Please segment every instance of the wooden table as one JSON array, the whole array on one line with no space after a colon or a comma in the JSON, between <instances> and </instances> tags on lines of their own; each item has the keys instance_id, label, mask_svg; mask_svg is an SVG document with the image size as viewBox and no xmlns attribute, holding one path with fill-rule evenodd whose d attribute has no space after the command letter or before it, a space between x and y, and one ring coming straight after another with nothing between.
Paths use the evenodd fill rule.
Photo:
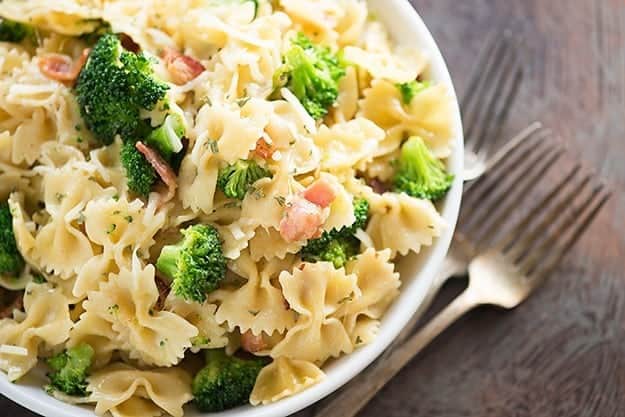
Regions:
<instances>
[{"instance_id":1,"label":"wooden table","mask_svg":"<svg viewBox=\"0 0 625 417\"><path fill-rule=\"evenodd\" d=\"M362 417L405 417L412 416L445 417L476 416L484 417L625 416L625 185L625 2L621 0L413 0L444 52L459 91L463 92L472 64L489 31L495 28L507 28L524 36L529 50L523 89L505 131L511 133L537 119L554 128L570 146L572 152L592 166L613 185L615 196L592 230L574 250L556 274L538 294L513 312L504 312L486 308L472 313L444 334L402 372L362 413ZM34 416L6 399L0 399L0 415L18 417ZM461 288L460 284L452 284L439 299L439 305ZM309 417L312 410L306 410L297 417Z\"/></svg>"}]
</instances>

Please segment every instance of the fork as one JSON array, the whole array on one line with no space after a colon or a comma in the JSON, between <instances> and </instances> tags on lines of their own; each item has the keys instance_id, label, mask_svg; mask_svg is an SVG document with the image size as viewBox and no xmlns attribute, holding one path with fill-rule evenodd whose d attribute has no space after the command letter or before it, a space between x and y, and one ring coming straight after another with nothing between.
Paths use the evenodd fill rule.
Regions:
<instances>
[{"instance_id":1,"label":"fork","mask_svg":"<svg viewBox=\"0 0 625 417\"><path fill-rule=\"evenodd\" d=\"M523 72L520 63L518 43L508 32L497 34L491 36L479 59L461 103L461 108L463 113L465 142L463 179L466 183L464 190L464 199L477 179L496 166L525 141L538 137L546 138L548 131L544 130L540 122L534 122L524 129L497 150L496 145L520 86L523 76ZM464 254L465 250L452 243L448 255L436 276L427 296L406 326L378 361L382 361L394 347L408 337L423 314L429 307L440 289L450 277L466 274L471 253ZM478 95L470 92L485 90L481 97L486 97L485 102L478 100ZM494 86L491 91L488 86Z\"/></svg>"},{"instance_id":2,"label":"fork","mask_svg":"<svg viewBox=\"0 0 625 417\"><path fill-rule=\"evenodd\" d=\"M508 32L496 32L491 35L480 55L475 69L460 104L463 115L465 146L465 167L463 175L465 181L471 181L483 175L497 158L493 158L497 143L516 97L523 78L523 69L521 65L520 48L519 41ZM499 151L499 156L505 153Z\"/></svg>"},{"instance_id":3,"label":"fork","mask_svg":"<svg viewBox=\"0 0 625 417\"><path fill-rule=\"evenodd\" d=\"M592 175L580 176L581 167L577 165L512 229L499 238L500 233L488 234L487 230L497 231L506 221L505 216L498 216L492 220L487 228L480 231L486 235L483 244L478 248L473 247L461 232L456 235L457 245L467 245L479 254L469 263L469 287L422 329L395 348L381 366L377 366L367 374L366 384L362 384L358 392L344 391L329 405L334 405L333 412L328 413L330 407L326 407L318 416L337 415L344 417L353 417L368 403L371 398L418 353L459 318L476 307L487 304L509 309L517 307L542 285L568 252L587 229L611 196L602 184L592 185ZM520 201L506 197L508 204ZM535 176L545 169L540 168L533 171ZM553 156L543 158L548 162Z\"/></svg>"}]
</instances>

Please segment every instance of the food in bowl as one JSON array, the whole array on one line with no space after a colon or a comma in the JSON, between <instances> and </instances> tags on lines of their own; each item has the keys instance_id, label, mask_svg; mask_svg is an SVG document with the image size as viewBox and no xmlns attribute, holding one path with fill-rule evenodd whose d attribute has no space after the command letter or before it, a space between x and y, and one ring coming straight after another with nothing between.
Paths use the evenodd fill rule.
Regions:
<instances>
[{"instance_id":1,"label":"food in bowl","mask_svg":"<svg viewBox=\"0 0 625 417\"><path fill-rule=\"evenodd\" d=\"M95 413L119 416L170 414L181 417L184 404L192 401L200 411L220 411L244 404L269 404L300 392L324 379L324 364L373 342L384 313L399 293L401 281L394 265L398 259L432 244L446 226L434 203L443 198L453 182L444 162L452 151L455 104L447 88L428 80L428 58L423 50L392 44L385 28L361 1L132 0L51 2L6 0L0 3L0 234L0 262L3 319L0 323L0 368L16 383L42 361L48 368L47 392L65 402L95 405Z\"/></svg>"}]
</instances>

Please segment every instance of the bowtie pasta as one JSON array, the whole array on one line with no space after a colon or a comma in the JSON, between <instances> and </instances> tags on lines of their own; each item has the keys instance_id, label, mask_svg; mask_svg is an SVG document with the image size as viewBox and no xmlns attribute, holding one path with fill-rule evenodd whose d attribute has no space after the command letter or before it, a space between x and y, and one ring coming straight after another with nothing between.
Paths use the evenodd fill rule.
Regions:
<instances>
[{"instance_id":1,"label":"bowtie pasta","mask_svg":"<svg viewBox=\"0 0 625 417\"><path fill-rule=\"evenodd\" d=\"M201 411L219 411L247 404L267 404L294 395L324 379L324 364L373 341L387 309L400 292L401 282L395 262L432 244L446 226L435 204L445 196L453 181L444 164L453 144L453 102L445 87L428 79L428 56L424 51L394 44L362 0L3 0L0 7L0 368L15 382L39 364L48 369L46 391L62 401L93 405L97 415L182 417L184 404L191 401Z\"/></svg>"}]
</instances>

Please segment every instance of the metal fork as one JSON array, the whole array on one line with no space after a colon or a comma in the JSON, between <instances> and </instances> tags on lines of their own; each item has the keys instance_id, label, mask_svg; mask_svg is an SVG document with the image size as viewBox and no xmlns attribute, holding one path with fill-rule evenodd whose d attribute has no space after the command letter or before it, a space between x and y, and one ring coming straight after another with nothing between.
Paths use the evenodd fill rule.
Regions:
<instances>
[{"instance_id":1,"label":"metal fork","mask_svg":"<svg viewBox=\"0 0 625 417\"><path fill-rule=\"evenodd\" d=\"M611 196L602 184L591 186L592 178L588 176L579 178L579 166L566 179L566 184L560 184L509 232L489 249L484 251L473 260L469 267L469 287L422 329L396 350L376 373L370 376L369 385L355 397L357 404L350 404L348 413L341 413L341 417L352 417L400 370L418 353L436 337L467 312L481 305L493 305L508 309L517 307L542 285L565 256L590 225Z\"/></svg>"},{"instance_id":2,"label":"metal fork","mask_svg":"<svg viewBox=\"0 0 625 417\"><path fill-rule=\"evenodd\" d=\"M465 166L464 177L465 181L471 181L483 175L488 170L488 161L492 161L497 143L521 84L523 76L520 42L508 32L497 32L491 35L477 62L476 67L461 101L461 109L463 114L465 145Z\"/></svg>"},{"instance_id":3,"label":"metal fork","mask_svg":"<svg viewBox=\"0 0 625 417\"><path fill-rule=\"evenodd\" d=\"M491 36L479 59L461 103L463 115L465 144L464 157L464 179L467 183L464 189L464 199L466 199L476 180L501 163L525 141L532 143L535 138L544 139L548 136L548 131L544 130L540 122L534 122L520 132L506 143L497 148L497 143L523 78L523 72L520 62L519 42L508 33L497 33ZM423 314L429 307L440 289L448 279L454 276L466 274L472 253L465 254L466 249L460 248L452 242L448 255L435 278L426 298L409 322L387 350L377 361L382 362L393 348L408 337ZM477 90L480 94L471 94Z\"/></svg>"},{"instance_id":4,"label":"metal fork","mask_svg":"<svg viewBox=\"0 0 625 417\"><path fill-rule=\"evenodd\" d=\"M459 227L459 231L454 238L447 262L447 274L454 272L465 272L470 260L485 249L507 218L508 214L517 207L517 202L527 195L538 179L545 175L563 153L562 147L549 140L551 133L545 130L540 130L520 146L516 148L493 169L493 175L485 177L465 201ZM395 369L398 365L397 358L398 352L405 351L405 345L414 345L416 335L411 337L411 328L407 326L392 347L386 351L385 355L363 373L360 377L353 380L314 416L319 417L336 416L349 417L355 415L401 367L389 374L388 369ZM556 198L565 185L571 182L581 169L577 166L561 182L556 185L545 201L550 201ZM528 220L517 226L515 233L519 235L529 227ZM541 212L543 205L539 205L526 218L535 219ZM508 180L501 180L500 174L506 172L510 174ZM464 236L481 237L481 240L468 239ZM566 204L574 195L570 195L563 200ZM420 348L413 350L413 355L419 352ZM562 202L557 208L563 211ZM471 242L483 242L479 246ZM429 299L423 303L429 306ZM445 279L438 278L439 283Z\"/></svg>"}]
</instances>

